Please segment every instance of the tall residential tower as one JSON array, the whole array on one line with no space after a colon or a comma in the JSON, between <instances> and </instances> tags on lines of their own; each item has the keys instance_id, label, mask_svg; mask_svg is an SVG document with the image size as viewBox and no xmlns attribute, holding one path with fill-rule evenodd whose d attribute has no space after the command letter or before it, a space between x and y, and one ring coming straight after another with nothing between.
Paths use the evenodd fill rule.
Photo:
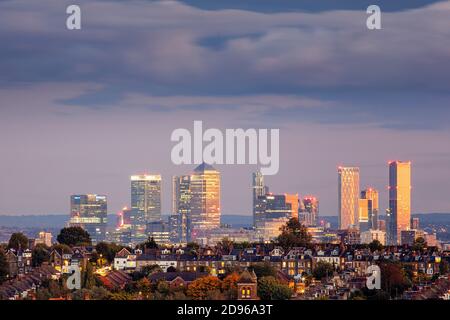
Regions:
<instances>
[{"instance_id":1,"label":"tall residential tower","mask_svg":"<svg viewBox=\"0 0 450 320\"><path fill-rule=\"evenodd\" d=\"M359 227L359 216L358 207L360 188L360 172L358 167L338 167L338 202L339 214L338 218L339 222L339 228L342 230Z\"/></svg>"},{"instance_id":2,"label":"tall residential tower","mask_svg":"<svg viewBox=\"0 0 450 320\"><path fill-rule=\"evenodd\" d=\"M388 244L399 244L400 240L401 231L405 231L410 230L411 222L411 162L391 161L389 164L389 211L390 215L388 229Z\"/></svg>"}]
</instances>

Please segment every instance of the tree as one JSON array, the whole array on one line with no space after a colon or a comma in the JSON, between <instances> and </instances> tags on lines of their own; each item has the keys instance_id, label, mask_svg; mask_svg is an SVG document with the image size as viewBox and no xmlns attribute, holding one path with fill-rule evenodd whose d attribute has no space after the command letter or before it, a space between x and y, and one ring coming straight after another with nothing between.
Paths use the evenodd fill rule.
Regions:
<instances>
[{"instance_id":1,"label":"tree","mask_svg":"<svg viewBox=\"0 0 450 320\"><path fill-rule=\"evenodd\" d=\"M90 245L91 243L91 239L89 233L82 228L80 227L70 227L66 228L63 228L60 232L60 233L57 237L57 241L61 244L65 244L65 245L73 247L73 246L86 245Z\"/></svg>"},{"instance_id":2,"label":"tree","mask_svg":"<svg viewBox=\"0 0 450 320\"><path fill-rule=\"evenodd\" d=\"M277 273L276 269L269 264L271 263L265 262L261 265L252 265L249 267L249 271L254 271L257 277L260 278L269 276L276 277Z\"/></svg>"},{"instance_id":3,"label":"tree","mask_svg":"<svg viewBox=\"0 0 450 320\"><path fill-rule=\"evenodd\" d=\"M171 273L178 272L178 271L175 267L171 266L167 268L167 272L169 273L170 272Z\"/></svg>"},{"instance_id":4,"label":"tree","mask_svg":"<svg viewBox=\"0 0 450 320\"><path fill-rule=\"evenodd\" d=\"M441 263L439 265L439 273L442 275L447 275L445 274L449 273L449 262L446 260L441 260Z\"/></svg>"},{"instance_id":5,"label":"tree","mask_svg":"<svg viewBox=\"0 0 450 320\"><path fill-rule=\"evenodd\" d=\"M237 297L237 283L239 279L240 275L236 272L233 272L227 276L223 279L221 289L227 297L228 300L235 300Z\"/></svg>"},{"instance_id":6,"label":"tree","mask_svg":"<svg viewBox=\"0 0 450 320\"><path fill-rule=\"evenodd\" d=\"M141 272L145 275L143 276L148 276L153 274L156 273L162 272L162 270L160 266L155 264L156 265L150 265L142 267Z\"/></svg>"},{"instance_id":7,"label":"tree","mask_svg":"<svg viewBox=\"0 0 450 320\"><path fill-rule=\"evenodd\" d=\"M32 254L32 263L33 267L38 267L42 265L42 263L47 262L50 260L50 255L49 248L44 244L37 244L34 249L33 247Z\"/></svg>"},{"instance_id":8,"label":"tree","mask_svg":"<svg viewBox=\"0 0 450 320\"><path fill-rule=\"evenodd\" d=\"M52 250L56 250L57 251L61 254L67 254L71 253L71 248L68 246L64 244L54 244L52 248Z\"/></svg>"},{"instance_id":9,"label":"tree","mask_svg":"<svg viewBox=\"0 0 450 320\"><path fill-rule=\"evenodd\" d=\"M371 252L380 251L383 249L383 246L380 241L376 240L373 240L369 245L369 250L370 248Z\"/></svg>"},{"instance_id":10,"label":"tree","mask_svg":"<svg viewBox=\"0 0 450 320\"><path fill-rule=\"evenodd\" d=\"M382 290L387 292L391 297L395 297L403 293L405 290L411 286L411 283L408 279L400 263L389 262L385 262L380 264L381 276L381 284Z\"/></svg>"},{"instance_id":11,"label":"tree","mask_svg":"<svg viewBox=\"0 0 450 320\"><path fill-rule=\"evenodd\" d=\"M91 264L91 263L88 262L84 271L82 271L82 287L88 289L90 289L94 287L96 283L95 277L93 272L93 268Z\"/></svg>"},{"instance_id":12,"label":"tree","mask_svg":"<svg viewBox=\"0 0 450 320\"><path fill-rule=\"evenodd\" d=\"M221 241L216 244L216 246L222 253L223 254L229 254L233 249L233 241L232 241L227 238L223 238Z\"/></svg>"},{"instance_id":13,"label":"tree","mask_svg":"<svg viewBox=\"0 0 450 320\"><path fill-rule=\"evenodd\" d=\"M278 237L276 242L282 247L287 251L294 247L308 247L311 242L311 235L307 231L306 227L299 222L297 218L291 218L281 229L281 233Z\"/></svg>"},{"instance_id":14,"label":"tree","mask_svg":"<svg viewBox=\"0 0 450 320\"><path fill-rule=\"evenodd\" d=\"M29 245L29 239L22 233L13 233L10 238L8 245L8 248L11 249L17 250L22 249L27 249Z\"/></svg>"},{"instance_id":15,"label":"tree","mask_svg":"<svg viewBox=\"0 0 450 320\"><path fill-rule=\"evenodd\" d=\"M143 244L144 249L158 249L158 245L154 239L153 237L149 237L147 241Z\"/></svg>"},{"instance_id":16,"label":"tree","mask_svg":"<svg viewBox=\"0 0 450 320\"><path fill-rule=\"evenodd\" d=\"M221 286L221 281L217 277L211 276L201 278L197 279L190 284L187 291L187 295L194 300L203 300L207 299L209 295L218 290L220 290Z\"/></svg>"},{"instance_id":17,"label":"tree","mask_svg":"<svg viewBox=\"0 0 450 320\"><path fill-rule=\"evenodd\" d=\"M4 251L1 247L0 250L0 284L1 284L6 280L9 273L9 270L8 265Z\"/></svg>"},{"instance_id":18,"label":"tree","mask_svg":"<svg viewBox=\"0 0 450 320\"><path fill-rule=\"evenodd\" d=\"M107 260L110 264L111 263L113 262L116 254L118 252L122 249L122 247L112 243L101 242L97 244L95 248L97 253Z\"/></svg>"},{"instance_id":19,"label":"tree","mask_svg":"<svg viewBox=\"0 0 450 320\"><path fill-rule=\"evenodd\" d=\"M319 261L316 267L313 271L313 275L315 279L320 280L321 280L326 277L333 275L334 271L334 269L333 265L327 262L323 261Z\"/></svg>"},{"instance_id":20,"label":"tree","mask_svg":"<svg viewBox=\"0 0 450 320\"><path fill-rule=\"evenodd\" d=\"M422 237L418 237L414 242L413 246L412 247L413 250L422 252L427 245L427 244L424 238Z\"/></svg>"},{"instance_id":21,"label":"tree","mask_svg":"<svg viewBox=\"0 0 450 320\"><path fill-rule=\"evenodd\" d=\"M266 277L263 277L258 280L258 296L263 300L287 300L291 298L292 294L292 291L287 285L280 283L275 277L270 276Z\"/></svg>"}]
</instances>

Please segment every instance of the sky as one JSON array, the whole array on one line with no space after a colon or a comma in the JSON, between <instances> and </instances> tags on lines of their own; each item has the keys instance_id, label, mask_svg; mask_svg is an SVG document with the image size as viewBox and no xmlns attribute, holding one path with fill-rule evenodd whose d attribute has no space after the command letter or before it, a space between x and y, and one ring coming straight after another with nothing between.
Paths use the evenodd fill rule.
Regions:
<instances>
[{"instance_id":1,"label":"sky","mask_svg":"<svg viewBox=\"0 0 450 320\"><path fill-rule=\"evenodd\" d=\"M380 189L382 210L387 208L388 160L412 160L413 213L450 212L450 1L342 1L246 0L126 1L0 0L0 214L69 214L70 194L95 193L108 195L109 214L115 214L130 201L130 175L140 173L160 173L163 178L163 213L171 212L171 176L190 173L196 165L174 165L171 161L171 132L178 128L193 129L193 120L202 120L205 128L280 128L280 169L277 175L266 177L266 183L274 193L294 193L319 196L321 215L337 215L337 169L339 165L360 166L362 187L371 186ZM251 165L217 165L222 174L222 214L251 214L251 174L256 168ZM382 29L373 31L366 29L366 7L371 4L379 4L382 11ZM66 30L66 7L74 3L81 5L82 30Z\"/></svg>"}]
</instances>

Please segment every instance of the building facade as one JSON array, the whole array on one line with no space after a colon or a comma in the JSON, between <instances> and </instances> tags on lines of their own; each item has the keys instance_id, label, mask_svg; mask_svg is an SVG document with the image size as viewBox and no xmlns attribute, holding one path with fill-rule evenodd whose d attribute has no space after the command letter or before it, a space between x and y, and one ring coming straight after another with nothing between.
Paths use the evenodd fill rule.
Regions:
<instances>
[{"instance_id":1,"label":"building facade","mask_svg":"<svg viewBox=\"0 0 450 320\"><path fill-rule=\"evenodd\" d=\"M389 163L389 211L388 240L389 244L399 244L401 239L401 232L409 230L411 225L411 162L393 161Z\"/></svg>"},{"instance_id":2,"label":"building facade","mask_svg":"<svg viewBox=\"0 0 450 320\"><path fill-rule=\"evenodd\" d=\"M161 218L161 175L135 175L131 177L131 210L133 211L131 225L132 223L132 237L134 242L142 242L147 239L146 228L148 223L159 221Z\"/></svg>"},{"instance_id":3,"label":"building facade","mask_svg":"<svg viewBox=\"0 0 450 320\"><path fill-rule=\"evenodd\" d=\"M190 227L190 240L195 240L197 232L201 231L214 229L220 227L221 210L220 205L220 196L221 186L220 188L221 179L220 172L210 165L203 163L195 169L190 178L190 189L191 193L190 206L190 215L188 223Z\"/></svg>"},{"instance_id":4,"label":"building facade","mask_svg":"<svg viewBox=\"0 0 450 320\"><path fill-rule=\"evenodd\" d=\"M358 203L360 191L360 170L356 167L338 167L338 203L339 213L338 217L339 223L339 228L343 230L351 228L359 228L358 213Z\"/></svg>"},{"instance_id":5,"label":"building facade","mask_svg":"<svg viewBox=\"0 0 450 320\"><path fill-rule=\"evenodd\" d=\"M70 216L69 225L72 227L79 226L88 232L94 244L106 240L107 212L107 198L105 195L88 194L84 195L71 195Z\"/></svg>"}]
</instances>

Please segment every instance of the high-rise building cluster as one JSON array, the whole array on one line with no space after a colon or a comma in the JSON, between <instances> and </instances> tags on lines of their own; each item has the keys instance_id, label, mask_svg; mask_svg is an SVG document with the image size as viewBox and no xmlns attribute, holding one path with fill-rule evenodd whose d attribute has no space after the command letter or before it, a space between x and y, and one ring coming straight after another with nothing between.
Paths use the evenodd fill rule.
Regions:
<instances>
[{"instance_id":1,"label":"high-rise building cluster","mask_svg":"<svg viewBox=\"0 0 450 320\"><path fill-rule=\"evenodd\" d=\"M172 177L172 212L168 219L163 219L161 208L162 177L158 174L131 175L131 197L130 206L123 209L119 214L119 226L111 236L117 242L131 244L141 243L152 237L158 243L186 243L192 241L207 243L224 235L233 238L268 242L280 235L280 229L290 218L296 218L318 239L326 239L334 236L322 230L330 229L319 218L319 199L312 195L301 197L297 194L279 193L270 192L260 171L252 174L253 228L245 230L233 230L221 224L221 173L210 165L203 162L189 174ZM417 220L411 220L411 162L393 161L389 163L389 205L384 219L380 219L379 191L371 187L360 190L360 167L338 167L338 229L346 232L345 236L358 234L358 241L369 242L376 240L388 244L399 244L420 236L420 232L411 232L419 229ZM89 232L94 243L106 240L107 204L106 196L91 194L71 196L71 215L69 223L72 226L81 226Z\"/></svg>"},{"instance_id":2,"label":"high-rise building cluster","mask_svg":"<svg viewBox=\"0 0 450 320\"><path fill-rule=\"evenodd\" d=\"M338 204L339 210L338 214L339 228L342 230L358 230L361 234L361 240L366 242L370 240L378 240L383 243L394 245L401 243L401 232L411 230L411 162L391 161L389 164L389 207L384 221L379 219L379 191L370 187L360 192L360 169L356 167L338 167Z\"/></svg>"}]
</instances>

